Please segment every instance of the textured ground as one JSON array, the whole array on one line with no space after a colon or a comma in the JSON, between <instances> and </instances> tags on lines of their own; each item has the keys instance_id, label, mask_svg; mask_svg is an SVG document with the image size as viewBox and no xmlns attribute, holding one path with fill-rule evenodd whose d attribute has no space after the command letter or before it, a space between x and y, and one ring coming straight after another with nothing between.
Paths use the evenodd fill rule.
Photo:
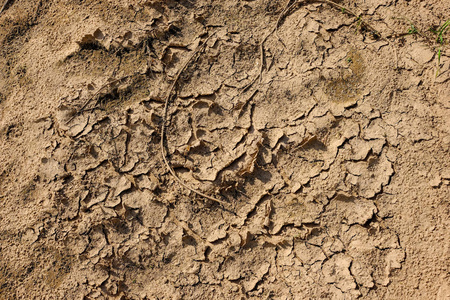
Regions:
<instances>
[{"instance_id":1,"label":"textured ground","mask_svg":"<svg viewBox=\"0 0 450 300\"><path fill-rule=\"evenodd\" d=\"M450 49L445 42L441 47L429 28L438 28L450 17L450 3L443 1L344 0L333 6L327 1L249 1L19 0L9 1L0 18L0 299L450 299L450 228L449 213L450 155ZM162 157L162 152L182 184L170 172ZM166 123L163 145L161 149L162 124ZM406 34L414 26L419 33ZM209 195L208 200L194 191Z\"/></svg>"}]
</instances>

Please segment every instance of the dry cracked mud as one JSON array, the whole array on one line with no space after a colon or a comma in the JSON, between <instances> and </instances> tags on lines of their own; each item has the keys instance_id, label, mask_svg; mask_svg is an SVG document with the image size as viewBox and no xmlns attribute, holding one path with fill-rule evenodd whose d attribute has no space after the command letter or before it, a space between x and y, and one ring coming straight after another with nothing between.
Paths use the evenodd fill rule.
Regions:
<instances>
[{"instance_id":1,"label":"dry cracked mud","mask_svg":"<svg viewBox=\"0 0 450 300\"><path fill-rule=\"evenodd\" d=\"M430 28L437 30L450 17L450 3L443 1L343 0L237 1L39 0L8 0L0 16L0 299L450 299L449 249L450 119L450 51L446 32L441 46Z\"/></svg>"}]
</instances>

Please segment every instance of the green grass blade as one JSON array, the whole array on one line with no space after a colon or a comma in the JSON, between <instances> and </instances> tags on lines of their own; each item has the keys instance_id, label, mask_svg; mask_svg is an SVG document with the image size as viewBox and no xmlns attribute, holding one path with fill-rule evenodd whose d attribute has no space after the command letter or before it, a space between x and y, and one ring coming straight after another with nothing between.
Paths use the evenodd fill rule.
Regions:
<instances>
[{"instance_id":1,"label":"green grass blade","mask_svg":"<svg viewBox=\"0 0 450 300\"><path fill-rule=\"evenodd\" d=\"M450 20L449 18L437 31L437 42L441 44L443 44L444 40L444 38L443 36L448 29L450 25Z\"/></svg>"}]
</instances>

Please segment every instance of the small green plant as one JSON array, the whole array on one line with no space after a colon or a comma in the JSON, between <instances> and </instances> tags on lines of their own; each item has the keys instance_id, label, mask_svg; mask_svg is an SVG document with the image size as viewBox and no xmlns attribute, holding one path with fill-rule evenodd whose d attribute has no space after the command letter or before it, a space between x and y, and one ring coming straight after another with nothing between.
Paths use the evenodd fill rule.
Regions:
<instances>
[{"instance_id":1,"label":"small green plant","mask_svg":"<svg viewBox=\"0 0 450 300\"><path fill-rule=\"evenodd\" d=\"M362 20L361 15L359 15L356 20L357 20L355 32L355 34L357 33L359 28L360 28L362 24Z\"/></svg>"},{"instance_id":2,"label":"small green plant","mask_svg":"<svg viewBox=\"0 0 450 300\"><path fill-rule=\"evenodd\" d=\"M441 51L440 47L438 50L438 65L440 65Z\"/></svg>"},{"instance_id":3,"label":"small green plant","mask_svg":"<svg viewBox=\"0 0 450 300\"><path fill-rule=\"evenodd\" d=\"M447 31L449 29L450 23L450 19L449 19L436 31L433 33L437 34L437 38L436 40L439 44L443 45L444 43L444 35Z\"/></svg>"},{"instance_id":4,"label":"small green plant","mask_svg":"<svg viewBox=\"0 0 450 300\"><path fill-rule=\"evenodd\" d=\"M439 45L438 52L437 51L438 61L438 69L436 73L436 78L439 74L440 68L440 63L442 52L442 48L445 42L444 36L450 27L450 19L449 19L442 25L437 29L430 28L430 31L436 34L436 41Z\"/></svg>"},{"instance_id":5,"label":"small green plant","mask_svg":"<svg viewBox=\"0 0 450 300\"><path fill-rule=\"evenodd\" d=\"M408 31L408 34L417 34L418 32L417 28L412 24L410 24L410 27Z\"/></svg>"}]
</instances>

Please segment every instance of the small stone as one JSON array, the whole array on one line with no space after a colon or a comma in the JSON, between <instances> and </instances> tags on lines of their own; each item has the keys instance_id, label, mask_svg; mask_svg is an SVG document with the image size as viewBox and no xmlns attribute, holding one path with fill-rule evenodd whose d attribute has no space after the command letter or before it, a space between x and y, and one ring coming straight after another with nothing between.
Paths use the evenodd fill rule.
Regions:
<instances>
[{"instance_id":1,"label":"small stone","mask_svg":"<svg viewBox=\"0 0 450 300\"><path fill-rule=\"evenodd\" d=\"M441 178L444 179L450 179L450 170L447 170L441 173Z\"/></svg>"},{"instance_id":2,"label":"small stone","mask_svg":"<svg viewBox=\"0 0 450 300\"><path fill-rule=\"evenodd\" d=\"M441 180L440 176L437 176L433 178L429 183L432 187L439 187L440 183L441 185Z\"/></svg>"}]
</instances>

